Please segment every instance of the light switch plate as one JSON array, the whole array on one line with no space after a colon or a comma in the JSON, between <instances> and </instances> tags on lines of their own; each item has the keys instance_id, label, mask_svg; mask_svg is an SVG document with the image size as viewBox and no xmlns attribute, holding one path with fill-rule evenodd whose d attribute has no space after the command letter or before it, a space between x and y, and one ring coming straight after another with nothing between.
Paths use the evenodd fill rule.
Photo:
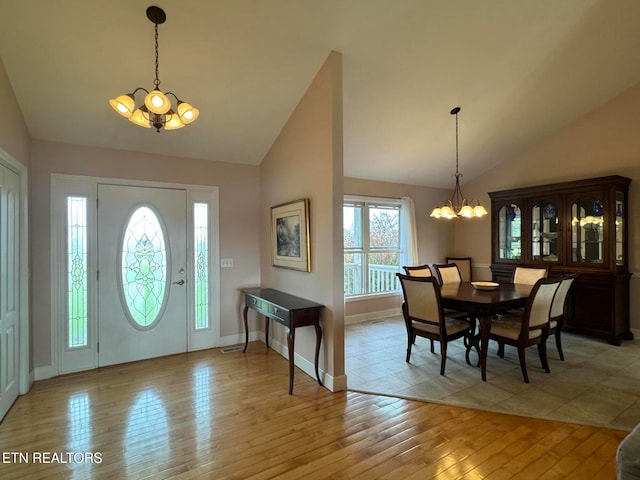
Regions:
<instances>
[{"instance_id":1,"label":"light switch plate","mask_svg":"<svg viewBox=\"0 0 640 480\"><path fill-rule=\"evenodd\" d=\"M233 266L233 259L231 258L225 258L221 259L221 267L224 268L232 268Z\"/></svg>"}]
</instances>

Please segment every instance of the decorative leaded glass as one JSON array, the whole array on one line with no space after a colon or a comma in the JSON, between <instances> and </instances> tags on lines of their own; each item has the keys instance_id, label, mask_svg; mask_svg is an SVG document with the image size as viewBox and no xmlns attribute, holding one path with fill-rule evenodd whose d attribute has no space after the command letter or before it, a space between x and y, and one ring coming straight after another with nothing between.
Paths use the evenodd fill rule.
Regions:
<instances>
[{"instance_id":1,"label":"decorative leaded glass","mask_svg":"<svg viewBox=\"0 0 640 480\"><path fill-rule=\"evenodd\" d=\"M87 241L88 228L87 223L87 199L83 197L67 197L67 286L68 294L67 317L67 344L69 348L87 347L88 303L88 283L87 262L88 258Z\"/></svg>"},{"instance_id":2,"label":"decorative leaded glass","mask_svg":"<svg viewBox=\"0 0 640 480\"><path fill-rule=\"evenodd\" d=\"M132 214L124 232L121 263L122 273L122 292L131 319L141 327L149 327L159 319L164 303L167 290L167 260L165 234L157 215L148 206L140 206Z\"/></svg>"},{"instance_id":3,"label":"decorative leaded glass","mask_svg":"<svg viewBox=\"0 0 640 480\"><path fill-rule=\"evenodd\" d=\"M209 325L208 282L209 284L208 267L209 248L208 243L208 204L204 203L194 203L194 257L195 271L195 329L207 329Z\"/></svg>"}]
</instances>

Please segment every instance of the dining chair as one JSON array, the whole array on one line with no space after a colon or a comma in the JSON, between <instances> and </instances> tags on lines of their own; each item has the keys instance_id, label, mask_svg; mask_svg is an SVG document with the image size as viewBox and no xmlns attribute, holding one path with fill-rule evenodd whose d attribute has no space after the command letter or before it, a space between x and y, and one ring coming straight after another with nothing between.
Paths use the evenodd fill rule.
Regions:
<instances>
[{"instance_id":1,"label":"dining chair","mask_svg":"<svg viewBox=\"0 0 640 480\"><path fill-rule=\"evenodd\" d=\"M471 257L446 257L446 264L455 264L458 268L461 278L463 282L472 282L472 261Z\"/></svg>"},{"instance_id":2,"label":"dining chair","mask_svg":"<svg viewBox=\"0 0 640 480\"><path fill-rule=\"evenodd\" d=\"M574 282L578 275L578 273L573 273L562 277L557 291L554 298L551 309L549 327L549 335L555 334L555 340L560 359L564 362L564 357L561 340L561 331L563 327L568 295Z\"/></svg>"},{"instance_id":3,"label":"dining chair","mask_svg":"<svg viewBox=\"0 0 640 480\"><path fill-rule=\"evenodd\" d=\"M460 283L462 279L460 272L457 265L452 263L453 264L432 264L436 272L440 285L443 285L447 283Z\"/></svg>"},{"instance_id":4,"label":"dining chair","mask_svg":"<svg viewBox=\"0 0 640 480\"><path fill-rule=\"evenodd\" d=\"M542 278L546 278L548 274L548 267L540 267L520 266L516 266L513 275L512 279L512 283L517 283L521 284L534 285L536 281Z\"/></svg>"},{"instance_id":5,"label":"dining chair","mask_svg":"<svg viewBox=\"0 0 640 480\"><path fill-rule=\"evenodd\" d=\"M538 280L534 285L528 298L524 311L521 313L517 311L507 313L492 321L489 338L499 343L498 356L504 358L504 344L517 347L520 365L525 383L529 383L525 357L525 349L530 346L537 345L538 353L542 366L546 372L550 373L546 350L546 340L548 336L551 308L555 294L560 284L560 279L548 279L544 278Z\"/></svg>"},{"instance_id":6,"label":"dining chair","mask_svg":"<svg viewBox=\"0 0 640 480\"><path fill-rule=\"evenodd\" d=\"M410 276L423 277L432 277L432 272L428 264L423 265L415 266L405 266L401 267L404 269L406 275Z\"/></svg>"},{"instance_id":7,"label":"dining chair","mask_svg":"<svg viewBox=\"0 0 640 480\"><path fill-rule=\"evenodd\" d=\"M447 346L448 342L471 335L471 325L468 321L445 316L441 304L440 287L435 277L414 277L397 273L403 292L403 300L402 309L408 336L406 356L406 362L410 361L412 346L415 342L417 336L440 342L441 360L440 375L444 375L445 370Z\"/></svg>"}]
</instances>

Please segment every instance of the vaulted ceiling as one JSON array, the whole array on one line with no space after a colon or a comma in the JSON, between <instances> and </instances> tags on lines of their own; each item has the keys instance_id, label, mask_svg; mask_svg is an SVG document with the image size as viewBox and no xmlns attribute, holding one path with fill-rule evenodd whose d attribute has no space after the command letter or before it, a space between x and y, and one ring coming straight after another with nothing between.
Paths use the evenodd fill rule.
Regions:
<instances>
[{"instance_id":1,"label":"vaulted ceiling","mask_svg":"<svg viewBox=\"0 0 640 480\"><path fill-rule=\"evenodd\" d=\"M460 168L467 181L556 131L640 81L640 0L145 0L0 0L0 54L32 138L253 165L259 164L331 50L343 53L344 173L348 176L438 187L449 187L455 166L455 120L448 111L460 105ZM150 89L154 78L154 26L146 17L146 8L153 4L165 9L168 21L159 27L159 74L162 90L169 90L201 109L198 121L184 129L159 132L134 126L114 113L107 101L140 86Z\"/></svg>"}]
</instances>

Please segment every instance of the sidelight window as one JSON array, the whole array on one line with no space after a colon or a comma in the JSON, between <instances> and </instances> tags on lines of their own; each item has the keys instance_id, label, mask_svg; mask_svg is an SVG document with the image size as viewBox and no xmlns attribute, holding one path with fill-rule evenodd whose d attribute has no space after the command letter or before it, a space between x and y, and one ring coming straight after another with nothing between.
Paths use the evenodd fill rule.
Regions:
<instances>
[{"instance_id":1,"label":"sidelight window","mask_svg":"<svg viewBox=\"0 0 640 480\"><path fill-rule=\"evenodd\" d=\"M67 314L67 348L73 348L86 347L88 340L88 270L87 266L88 252L87 197L71 196L67 198Z\"/></svg>"},{"instance_id":2,"label":"sidelight window","mask_svg":"<svg viewBox=\"0 0 640 480\"><path fill-rule=\"evenodd\" d=\"M195 277L194 281L195 301L195 330L205 329L209 327L209 297L208 293L209 289L209 264L208 260L209 256L209 250L208 207L208 203L194 203L194 255Z\"/></svg>"}]
</instances>

